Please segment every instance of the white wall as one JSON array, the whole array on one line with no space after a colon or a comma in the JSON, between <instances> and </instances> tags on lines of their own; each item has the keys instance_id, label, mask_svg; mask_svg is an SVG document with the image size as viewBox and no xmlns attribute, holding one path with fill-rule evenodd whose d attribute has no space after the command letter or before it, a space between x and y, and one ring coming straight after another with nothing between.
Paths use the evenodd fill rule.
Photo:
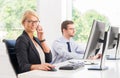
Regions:
<instances>
[{"instance_id":1,"label":"white wall","mask_svg":"<svg viewBox=\"0 0 120 78\"><path fill-rule=\"evenodd\" d=\"M52 42L57 38L61 36L61 22L67 19L71 19L72 9L69 8L72 8L71 4L72 0L38 0L37 9L37 11L40 17L41 24L44 30L45 36L49 46L51 46Z\"/></svg>"}]
</instances>

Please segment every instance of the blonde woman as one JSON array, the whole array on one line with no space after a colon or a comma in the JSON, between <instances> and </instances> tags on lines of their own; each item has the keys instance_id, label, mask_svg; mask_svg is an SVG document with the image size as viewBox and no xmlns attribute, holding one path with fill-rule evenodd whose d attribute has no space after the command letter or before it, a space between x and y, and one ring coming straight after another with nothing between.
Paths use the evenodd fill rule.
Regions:
<instances>
[{"instance_id":1,"label":"blonde woman","mask_svg":"<svg viewBox=\"0 0 120 78\"><path fill-rule=\"evenodd\" d=\"M49 64L52 60L52 56L50 48L47 46L44 36L43 30L40 24L40 21L38 15L33 11L29 10L25 12L22 19L22 24L24 28L24 30L22 34L17 38L15 48L17 58L19 66L19 69L21 73L24 72L32 70L43 70L47 71L48 70L52 70L50 69L55 67L54 66L50 64ZM37 31L37 37L34 36L34 32Z\"/></svg>"}]
</instances>

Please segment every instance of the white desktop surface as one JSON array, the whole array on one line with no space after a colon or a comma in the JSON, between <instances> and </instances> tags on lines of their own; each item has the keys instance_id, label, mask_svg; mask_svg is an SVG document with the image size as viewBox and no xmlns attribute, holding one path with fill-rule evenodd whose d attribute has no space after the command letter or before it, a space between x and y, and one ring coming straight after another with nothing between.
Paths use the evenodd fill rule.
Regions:
<instances>
[{"instance_id":1,"label":"white desktop surface","mask_svg":"<svg viewBox=\"0 0 120 78\"><path fill-rule=\"evenodd\" d=\"M18 75L18 78L120 78L120 74L119 76L120 70L120 61L116 60L118 61L114 60L115 61L106 61L106 66L110 67L106 70L88 70L87 68L92 65L85 65L85 67L75 70L58 70L58 67L67 63L67 62L60 63L55 65L57 70L56 72L52 71L43 71L37 70L31 71L24 73Z\"/></svg>"}]
</instances>

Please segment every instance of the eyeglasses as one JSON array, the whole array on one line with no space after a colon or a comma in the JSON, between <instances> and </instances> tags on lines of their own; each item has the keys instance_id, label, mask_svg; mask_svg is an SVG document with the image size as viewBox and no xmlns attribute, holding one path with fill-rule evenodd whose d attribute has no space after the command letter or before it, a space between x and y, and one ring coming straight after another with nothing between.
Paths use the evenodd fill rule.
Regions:
<instances>
[{"instance_id":1,"label":"eyeglasses","mask_svg":"<svg viewBox=\"0 0 120 78\"><path fill-rule=\"evenodd\" d=\"M69 28L66 30L77 30L74 28Z\"/></svg>"},{"instance_id":2,"label":"eyeglasses","mask_svg":"<svg viewBox=\"0 0 120 78\"><path fill-rule=\"evenodd\" d=\"M30 24L34 24L38 25L40 21L38 21L26 20L26 22L28 22Z\"/></svg>"}]
</instances>

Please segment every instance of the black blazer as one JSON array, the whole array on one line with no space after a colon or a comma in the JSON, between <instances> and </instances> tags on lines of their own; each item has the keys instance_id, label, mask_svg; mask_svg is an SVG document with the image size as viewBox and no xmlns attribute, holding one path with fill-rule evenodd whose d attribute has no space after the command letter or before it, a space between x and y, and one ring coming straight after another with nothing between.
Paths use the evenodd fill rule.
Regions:
<instances>
[{"instance_id":1,"label":"black blazer","mask_svg":"<svg viewBox=\"0 0 120 78\"><path fill-rule=\"evenodd\" d=\"M30 71L30 68L32 64L41 64L40 57L37 50L36 49L33 43L28 35L24 30L22 34L22 35L18 37L18 39L16 41L15 49L16 53L17 61L18 59L19 69L20 73L28 71ZM49 53L45 53L45 60L48 64L49 63L52 61L52 56L51 52ZM34 39L40 46L42 48L39 40L37 40L39 39L34 37Z\"/></svg>"}]
</instances>

